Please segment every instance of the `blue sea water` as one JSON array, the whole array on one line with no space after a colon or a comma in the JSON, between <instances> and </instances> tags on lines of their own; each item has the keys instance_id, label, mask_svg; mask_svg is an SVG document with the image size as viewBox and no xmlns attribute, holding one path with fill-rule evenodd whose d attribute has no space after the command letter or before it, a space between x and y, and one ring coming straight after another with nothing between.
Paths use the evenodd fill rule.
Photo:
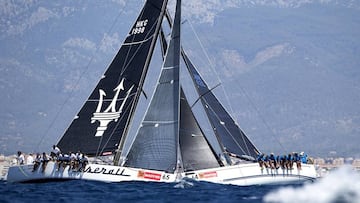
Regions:
<instances>
[{"instance_id":1,"label":"blue sea water","mask_svg":"<svg viewBox=\"0 0 360 203\"><path fill-rule=\"evenodd\" d=\"M174 202L214 202L225 203L230 202L253 203L259 203L263 202L268 203L360 203L360 173L355 171L352 167L346 166L334 171L312 183L308 183L292 185L271 185L245 186L224 185L204 182L199 182L192 180L184 180L178 183L131 182L111 183L98 182L78 180L32 184L8 183L0 181L0 203L7 202L78 202L84 202L88 203L95 202L145 202L149 203Z\"/></svg>"},{"instance_id":2,"label":"blue sea water","mask_svg":"<svg viewBox=\"0 0 360 203\"><path fill-rule=\"evenodd\" d=\"M91 202L180 202L235 202L254 203L263 202L263 196L281 186L250 186L244 187L229 185L224 185L193 181L195 182L186 181L178 183L163 183L141 182L104 183L103 182L81 181L71 180L73 181L56 182L29 184L12 184L4 182L0 182L0 202Z\"/></svg>"}]
</instances>

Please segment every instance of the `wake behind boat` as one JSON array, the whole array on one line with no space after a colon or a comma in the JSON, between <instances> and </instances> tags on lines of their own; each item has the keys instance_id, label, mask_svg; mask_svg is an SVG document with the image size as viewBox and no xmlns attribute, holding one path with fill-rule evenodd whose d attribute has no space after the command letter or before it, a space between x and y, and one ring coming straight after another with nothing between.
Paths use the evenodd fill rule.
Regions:
<instances>
[{"instance_id":1,"label":"wake behind boat","mask_svg":"<svg viewBox=\"0 0 360 203\"><path fill-rule=\"evenodd\" d=\"M167 0L147 0L139 16L130 31L119 51L101 79L73 121L57 144L63 152L80 152L89 156L88 163L75 167L72 159L64 164L58 155L51 160L36 167L32 164L10 167L7 178L8 182L32 182L77 179L111 182L134 181L145 181L174 182L186 177L197 180L225 184L244 185L285 183L312 180L317 176L313 164L302 163L299 168L299 160L293 160L295 154L282 159L258 157L261 153L239 127L212 92L185 52L181 47L181 1L177 0L174 20L170 22L172 29L170 41L166 40L162 29L164 17L170 18L166 11ZM163 63L157 84L147 109L135 133L130 131L139 100L143 92L143 87L154 48L159 38L163 49ZM187 99L180 77L180 60L182 56L197 93L204 112L213 131L212 133L204 133ZM112 164L97 163L96 156L112 157Z\"/></svg>"}]
</instances>

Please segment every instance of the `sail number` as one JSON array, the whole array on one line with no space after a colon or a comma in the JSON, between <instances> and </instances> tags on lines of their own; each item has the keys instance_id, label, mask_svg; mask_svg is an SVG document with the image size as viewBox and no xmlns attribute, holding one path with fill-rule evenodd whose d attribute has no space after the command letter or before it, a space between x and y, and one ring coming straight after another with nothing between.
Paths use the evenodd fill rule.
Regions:
<instances>
[{"instance_id":1,"label":"sail number","mask_svg":"<svg viewBox=\"0 0 360 203\"><path fill-rule=\"evenodd\" d=\"M170 179L170 175L168 174L164 174L162 177L163 180L169 180Z\"/></svg>"},{"instance_id":2,"label":"sail number","mask_svg":"<svg viewBox=\"0 0 360 203\"><path fill-rule=\"evenodd\" d=\"M144 33L146 26L148 22L147 18L146 20L138 21L136 23L135 27L132 29L131 34L134 35L132 34L137 34Z\"/></svg>"}]
</instances>

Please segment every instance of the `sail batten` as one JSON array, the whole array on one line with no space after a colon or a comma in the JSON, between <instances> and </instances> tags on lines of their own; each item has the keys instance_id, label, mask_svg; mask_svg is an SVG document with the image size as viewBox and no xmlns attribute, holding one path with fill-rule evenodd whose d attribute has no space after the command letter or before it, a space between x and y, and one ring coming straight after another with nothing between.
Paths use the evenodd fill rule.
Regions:
<instances>
[{"instance_id":1,"label":"sail batten","mask_svg":"<svg viewBox=\"0 0 360 203\"><path fill-rule=\"evenodd\" d=\"M148 41L152 39L154 37L152 36L148 38L141 41L133 42L123 43L122 46L129 46L143 43Z\"/></svg>"}]
</instances>

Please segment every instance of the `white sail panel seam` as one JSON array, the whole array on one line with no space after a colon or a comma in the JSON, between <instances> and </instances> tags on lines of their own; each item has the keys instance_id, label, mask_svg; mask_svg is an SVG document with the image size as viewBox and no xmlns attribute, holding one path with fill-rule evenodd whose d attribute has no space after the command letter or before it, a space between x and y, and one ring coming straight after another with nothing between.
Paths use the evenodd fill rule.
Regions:
<instances>
[{"instance_id":1,"label":"white sail panel seam","mask_svg":"<svg viewBox=\"0 0 360 203\"><path fill-rule=\"evenodd\" d=\"M143 124L169 124L176 123L179 121L177 120L171 120L169 121L143 121Z\"/></svg>"},{"instance_id":2,"label":"white sail panel seam","mask_svg":"<svg viewBox=\"0 0 360 203\"><path fill-rule=\"evenodd\" d=\"M177 68L180 66L176 65L178 66L171 66L163 67L163 70L167 70Z\"/></svg>"},{"instance_id":3,"label":"white sail panel seam","mask_svg":"<svg viewBox=\"0 0 360 203\"><path fill-rule=\"evenodd\" d=\"M148 41L153 38L154 35L151 35L150 37L141 41L135 42L123 43L124 46L132 45L144 43L144 42Z\"/></svg>"}]
</instances>

